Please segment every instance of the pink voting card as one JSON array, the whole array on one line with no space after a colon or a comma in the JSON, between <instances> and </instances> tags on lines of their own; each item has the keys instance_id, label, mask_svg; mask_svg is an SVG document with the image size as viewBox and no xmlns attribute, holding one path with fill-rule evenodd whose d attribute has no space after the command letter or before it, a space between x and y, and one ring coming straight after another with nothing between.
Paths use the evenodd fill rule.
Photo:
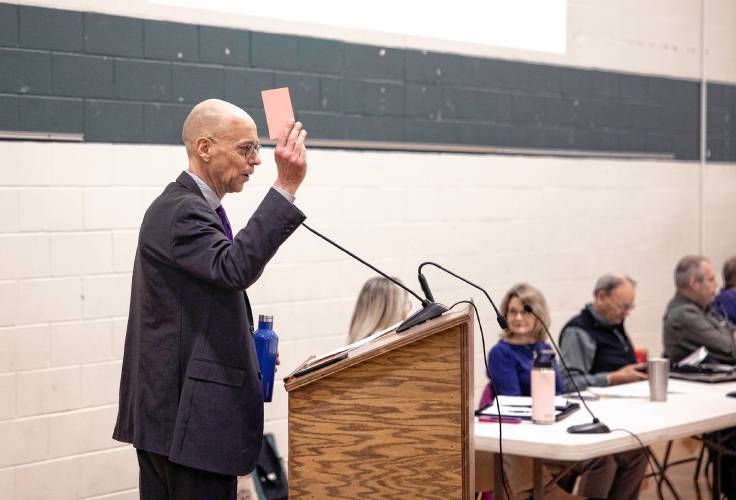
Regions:
<instances>
[{"instance_id":1,"label":"pink voting card","mask_svg":"<svg viewBox=\"0 0 736 500\"><path fill-rule=\"evenodd\" d=\"M270 139L278 139L288 121L294 119L293 110L288 87L266 90L261 92L266 116Z\"/></svg>"}]
</instances>

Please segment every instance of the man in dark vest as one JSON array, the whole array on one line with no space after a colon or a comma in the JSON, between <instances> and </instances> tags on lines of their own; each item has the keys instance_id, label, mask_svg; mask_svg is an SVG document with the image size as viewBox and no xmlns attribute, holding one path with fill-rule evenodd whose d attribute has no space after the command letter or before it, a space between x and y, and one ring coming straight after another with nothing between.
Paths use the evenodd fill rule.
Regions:
<instances>
[{"instance_id":1,"label":"man in dark vest","mask_svg":"<svg viewBox=\"0 0 736 500\"><path fill-rule=\"evenodd\" d=\"M620 384L648 379L642 364L636 363L634 347L624 328L624 321L634 308L636 283L631 277L608 274L598 279L594 289L594 300L564 326L559 339L561 353L570 370L575 385L581 390L589 386L603 386ZM591 460L586 466L578 488L579 495L612 499L638 499L640 486L647 466L647 458L644 451L637 449ZM565 374L567 390L573 390L572 384Z\"/></svg>"},{"instance_id":2,"label":"man in dark vest","mask_svg":"<svg viewBox=\"0 0 736 500\"><path fill-rule=\"evenodd\" d=\"M251 472L260 454L263 427L263 406L259 368L252 334L253 319L245 290L259 278L269 260L306 217L293 203L295 194L306 175L305 131L300 123L289 122L275 146L276 180L243 229L243 221L230 222L220 201L227 193L241 192L260 162L258 136L255 122L245 111L227 102L210 99L196 105L183 123L182 136L188 158L188 167L150 206L142 221L134 265L130 306L119 394L119 411L113 437L136 447L140 471L140 497L145 500L236 500L237 476Z\"/></svg>"},{"instance_id":3,"label":"man in dark vest","mask_svg":"<svg viewBox=\"0 0 736 500\"><path fill-rule=\"evenodd\" d=\"M648 379L643 369L645 365L636 363L634 347L625 330L624 320L634 308L636 282L629 277L607 274L598 279L594 291L594 301L586 305L579 314L565 324L559 338L561 353L571 372L574 383L581 390L589 386L604 386L621 384ZM568 390L572 390L571 380L567 380Z\"/></svg>"}]
</instances>

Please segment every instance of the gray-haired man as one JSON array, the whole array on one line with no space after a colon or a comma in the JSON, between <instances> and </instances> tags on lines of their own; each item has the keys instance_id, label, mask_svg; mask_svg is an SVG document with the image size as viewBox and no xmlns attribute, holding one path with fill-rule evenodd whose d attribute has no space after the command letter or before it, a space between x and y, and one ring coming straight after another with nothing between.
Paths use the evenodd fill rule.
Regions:
<instances>
[{"instance_id":1,"label":"gray-haired man","mask_svg":"<svg viewBox=\"0 0 736 500\"><path fill-rule=\"evenodd\" d=\"M708 348L710 361L732 364L736 363L736 344L734 331L736 327L710 306L717 292L716 274L710 261L706 257L690 255L682 258L678 263L674 273L675 283L677 291L667 306L663 319L663 339L665 354L673 361L677 362L702 346Z\"/></svg>"},{"instance_id":2,"label":"gray-haired man","mask_svg":"<svg viewBox=\"0 0 736 500\"><path fill-rule=\"evenodd\" d=\"M593 302L586 305L581 312L564 326L559 338L561 353L571 372L572 378L579 389L591 386L602 386L619 384L646 379L647 374L636 369L644 366L637 364L633 345L624 328L624 320L634 308L636 283L631 277L608 274L598 279L594 288ZM638 449L594 459L585 464L578 490L579 495L617 500L629 500L638 498L640 486L647 466L647 458L644 452ZM565 373L567 389L572 391L572 384Z\"/></svg>"},{"instance_id":3,"label":"gray-haired man","mask_svg":"<svg viewBox=\"0 0 736 500\"><path fill-rule=\"evenodd\" d=\"M635 290L636 282L628 276L605 274L595 284L593 302L586 305L580 313L569 321L563 328L559 338L561 353L570 370L575 385L581 390L589 386L604 386L621 384L646 379L647 375L642 371L643 365L636 363L634 347L624 328L624 320L635 307ZM568 390L572 390L572 383L567 379Z\"/></svg>"}]
</instances>

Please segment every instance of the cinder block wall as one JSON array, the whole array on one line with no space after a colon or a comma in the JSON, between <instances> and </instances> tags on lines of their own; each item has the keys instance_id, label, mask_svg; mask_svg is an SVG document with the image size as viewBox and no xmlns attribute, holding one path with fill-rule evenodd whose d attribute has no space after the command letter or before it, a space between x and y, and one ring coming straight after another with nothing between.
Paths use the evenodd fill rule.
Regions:
<instances>
[{"instance_id":1,"label":"cinder block wall","mask_svg":"<svg viewBox=\"0 0 736 500\"><path fill-rule=\"evenodd\" d=\"M247 106L258 123L264 123L259 90L275 86L289 86L300 119L310 123L311 139L434 143L627 153L658 153L689 161L700 158L700 82L682 68L665 76L630 74L634 65L612 64L616 71L509 60L448 52L452 44L441 52L372 44L262 32L255 26L244 29L148 19L21 5L0 4L4 29L0 47L0 129L52 132L82 133L87 142L180 143L179 125L193 103L214 95ZM736 104L736 87L725 82L708 82L709 127L706 154L711 161L736 161L736 124L728 118ZM670 47L685 51L681 63L687 67L697 47L671 33L671 19L663 16L658 25L668 40L658 57L670 56ZM736 56L736 49L715 44L706 53ZM699 29L699 17L681 19L687 30ZM697 2L691 0L681 14L697 14ZM608 68L589 53L589 66ZM569 38L572 53L582 34ZM635 17L639 13L622 8L620 14ZM636 52L628 46L619 56ZM638 33L620 34L626 40Z\"/></svg>"},{"instance_id":2,"label":"cinder block wall","mask_svg":"<svg viewBox=\"0 0 736 500\"><path fill-rule=\"evenodd\" d=\"M0 209L0 388L0 490L6 499L137 498L137 464L131 448L111 441L134 250L141 217L149 202L186 166L184 148L174 145L179 121L195 98L209 91L199 77L194 88L166 62L147 52L118 54L98 68L99 59L83 54L85 45L64 46L66 34L79 28L73 20L35 38L0 14L0 67L9 68L18 52L51 61L39 74L48 79L48 93L25 95L14 71L0 71L0 128L67 131L70 126L90 134L84 144L0 142ZM736 252L736 236L729 230L736 203L736 166L733 162L735 57L715 57L736 47L725 43L711 49L708 70L720 83L709 85L709 146L721 152L704 169L696 161L656 161L323 150L310 150L310 174L296 201L314 225L416 289L416 264L433 259L482 283L498 300L509 286L524 279L542 288L551 306L553 333L588 300L595 277L610 270L628 272L639 281L637 308L628 323L635 344L660 352L660 315L672 292L671 270L680 255L702 250L718 264ZM559 59L499 50L483 56L513 56L600 83L599 75L613 75L618 96L624 82L665 82L672 88L696 88L698 39L675 26L692 26L700 3L684 0L666 14L650 15L646 26L635 23L639 2L570 2L570 53ZM282 342L282 376L308 356L343 344L355 296L370 272L301 229L286 243L251 292L256 312L273 312ZM369 77L346 105L323 113L346 120L336 129L350 138L379 139L378 131L387 119L412 120L408 115L385 117ZM317 95L311 75L275 69L260 81L261 68L238 68L254 82L250 90L283 83L296 89L295 100L320 104L337 76L320 75ZM224 203L235 225L244 223L275 177L271 150L264 148L264 162L242 194L227 196ZM231 18L207 16L174 18L177 9L161 10L137 0L105 13L135 16L151 13L151 19L198 24L198 58L202 58L204 25L237 27ZM472 295L483 312L489 348L499 333L483 297L432 270L427 271L436 296L447 304ZM275 432L282 454L287 450L286 395L281 387L267 410L267 430ZM266 33L249 39L251 57L279 47ZM411 93L391 94L390 110L403 101L404 111L438 99L412 101ZM53 5L80 11L100 10L99 3L67 0ZM712 31L718 33L732 9L732 2L707 2L722 11ZM621 21L622 31L614 36L602 29L601 12ZM484 386L480 338L476 338L476 390ZM67 81L52 72L70 61L79 78ZM444 137L427 125L423 139L466 137L453 128ZM511 110L535 110L512 96L526 93L509 88ZM257 115L257 93L241 101ZM313 110L318 134L333 133L316 118L323 111ZM459 61L439 54L415 54L436 61ZM584 34L594 41L588 49L576 36ZM565 64L603 69L599 71L566 68ZM693 140L693 116L684 121ZM661 56L644 61L638 51ZM169 86L143 85L163 79ZM424 82L427 89L450 84ZM82 21L95 15L68 15ZM392 83L414 89L410 81ZM154 47L167 47L167 36ZM189 96L180 104L174 96Z\"/></svg>"}]
</instances>

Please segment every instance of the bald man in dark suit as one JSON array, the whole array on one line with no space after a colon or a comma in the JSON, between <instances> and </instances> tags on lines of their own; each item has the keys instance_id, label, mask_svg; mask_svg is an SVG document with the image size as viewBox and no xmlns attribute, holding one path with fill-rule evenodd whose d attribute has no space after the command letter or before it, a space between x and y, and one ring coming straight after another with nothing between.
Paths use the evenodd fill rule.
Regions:
<instances>
[{"instance_id":1,"label":"bald man in dark suit","mask_svg":"<svg viewBox=\"0 0 736 500\"><path fill-rule=\"evenodd\" d=\"M236 499L237 476L251 472L259 456L263 427L263 406L259 368L252 336L253 317L245 290L256 281L279 247L306 217L293 204L295 194L306 175L305 131L300 123L289 122L275 146L277 179L244 228L234 234L220 201L226 193L240 192L260 162L256 124L245 111L229 103L213 99L197 104L184 122L182 135L189 161L188 167L149 207L142 222L134 265L130 306L121 379L119 412L113 438L136 447L140 469L140 497L146 499Z\"/></svg>"}]
</instances>

